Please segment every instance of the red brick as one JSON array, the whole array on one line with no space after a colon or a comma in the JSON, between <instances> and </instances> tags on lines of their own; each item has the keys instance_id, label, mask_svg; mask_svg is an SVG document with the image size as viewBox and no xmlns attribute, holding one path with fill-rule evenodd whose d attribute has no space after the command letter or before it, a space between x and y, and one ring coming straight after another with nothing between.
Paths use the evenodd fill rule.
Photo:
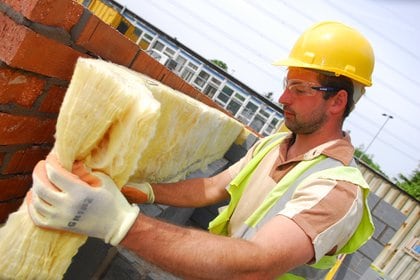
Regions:
<instances>
[{"instance_id":1,"label":"red brick","mask_svg":"<svg viewBox=\"0 0 420 280\"><path fill-rule=\"evenodd\" d=\"M201 93L198 90L191 85L187 83L185 83L181 86L180 91L189 96L195 99L197 98L197 96Z\"/></svg>"},{"instance_id":2,"label":"red brick","mask_svg":"<svg viewBox=\"0 0 420 280\"><path fill-rule=\"evenodd\" d=\"M6 202L0 202L0 223L2 223L6 222L7 218L8 218L9 214L14 212L19 208L23 201L23 199L17 199Z\"/></svg>"},{"instance_id":3,"label":"red brick","mask_svg":"<svg viewBox=\"0 0 420 280\"><path fill-rule=\"evenodd\" d=\"M21 105L21 106L30 108L41 93L44 86L46 82L43 80L16 70L3 68L0 68L0 104L15 103Z\"/></svg>"},{"instance_id":4,"label":"red brick","mask_svg":"<svg viewBox=\"0 0 420 280\"><path fill-rule=\"evenodd\" d=\"M55 131L55 127L56 119L41 119L34 117L12 115L0 112L0 145L26 144L29 143L37 144L42 143L53 143L54 139L53 136Z\"/></svg>"},{"instance_id":5,"label":"red brick","mask_svg":"<svg viewBox=\"0 0 420 280\"><path fill-rule=\"evenodd\" d=\"M16 23L4 14L0 12L0 27L1 25L0 34L0 59L9 65L15 67L42 74L48 76L66 80L70 80L77 58L81 56L87 57L87 56L67 46L54 41L34 32L26 27Z\"/></svg>"},{"instance_id":6,"label":"red brick","mask_svg":"<svg viewBox=\"0 0 420 280\"><path fill-rule=\"evenodd\" d=\"M5 152L0 152L0 168L3 164L4 158L6 154Z\"/></svg>"},{"instance_id":7,"label":"red brick","mask_svg":"<svg viewBox=\"0 0 420 280\"><path fill-rule=\"evenodd\" d=\"M139 54L133 62L131 66L132 69L136 71L144 74L154 79L159 80L162 76L162 72L166 72L164 71L168 69L146 53L142 51Z\"/></svg>"},{"instance_id":8,"label":"red brick","mask_svg":"<svg viewBox=\"0 0 420 280\"><path fill-rule=\"evenodd\" d=\"M166 67L166 70L161 72L160 75L159 81L160 81L164 84L176 90L180 90L183 85L185 82L184 80L168 69Z\"/></svg>"},{"instance_id":9,"label":"red brick","mask_svg":"<svg viewBox=\"0 0 420 280\"><path fill-rule=\"evenodd\" d=\"M3 174L21 173L30 172L32 171L37 162L45 158L51 149L45 148L41 148L36 146L27 149L18 151L13 154L7 164L8 165L3 167Z\"/></svg>"},{"instance_id":10,"label":"red brick","mask_svg":"<svg viewBox=\"0 0 420 280\"><path fill-rule=\"evenodd\" d=\"M88 20L84 28L76 40L76 44L97 55L104 59L126 66L130 65L140 48L136 44L112 27L99 19L99 18L92 14Z\"/></svg>"},{"instance_id":11,"label":"red brick","mask_svg":"<svg viewBox=\"0 0 420 280\"><path fill-rule=\"evenodd\" d=\"M67 88L65 88L57 86L52 86L48 91L40 107L39 111L41 112L54 113L58 113L63 100L66 92Z\"/></svg>"},{"instance_id":12,"label":"red brick","mask_svg":"<svg viewBox=\"0 0 420 280\"><path fill-rule=\"evenodd\" d=\"M31 21L51 26L61 27L68 31L78 22L83 12L83 6L74 1L68 0L3 0L3 2L10 6L16 11L20 13Z\"/></svg>"},{"instance_id":13,"label":"red brick","mask_svg":"<svg viewBox=\"0 0 420 280\"><path fill-rule=\"evenodd\" d=\"M15 176L12 178L0 179L0 201L4 201L9 200L16 198L22 198L27 192L31 186L32 182L32 178L31 175L18 175L20 176Z\"/></svg>"}]
</instances>

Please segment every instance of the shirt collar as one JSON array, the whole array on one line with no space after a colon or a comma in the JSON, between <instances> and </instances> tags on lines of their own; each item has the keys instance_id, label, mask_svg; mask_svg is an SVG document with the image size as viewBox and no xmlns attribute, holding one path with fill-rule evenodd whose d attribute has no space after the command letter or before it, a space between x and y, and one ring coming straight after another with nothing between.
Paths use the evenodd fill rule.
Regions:
<instances>
[{"instance_id":1,"label":"shirt collar","mask_svg":"<svg viewBox=\"0 0 420 280\"><path fill-rule=\"evenodd\" d=\"M352 146L350 137L348 133L344 132L343 138L329 141L318 146L310 150L304 154L292 159L288 160L287 162L299 161L306 160L311 160L317 157L322 154L326 156L337 160L343 163L343 165L349 165L353 158L354 152L354 147ZM287 136L280 146L280 153L281 161L285 163L286 154L288 149L294 140L294 136L291 134Z\"/></svg>"}]
</instances>

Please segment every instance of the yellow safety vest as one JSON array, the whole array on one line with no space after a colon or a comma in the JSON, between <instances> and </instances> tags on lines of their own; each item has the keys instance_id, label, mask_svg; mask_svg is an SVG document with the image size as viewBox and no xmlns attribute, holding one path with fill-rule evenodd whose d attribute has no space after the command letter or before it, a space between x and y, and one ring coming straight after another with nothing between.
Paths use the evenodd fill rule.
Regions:
<instances>
[{"instance_id":1,"label":"yellow safety vest","mask_svg":"<svg viewBox=\"0 0 420 280\"><path fill-rule=\"evenodd\" d=\"M238 237L245 239L251 238L262 225L277 214L281 210L297 188L303 183L308 180L319 178L348 181L361 187L363 192L364 201L364 210L361 222L349 241L333 256L325 256L316 263L312 265L303 265L278 278L282 280L305 279L322 279L335 262L339 254L348 254L354 252L369 240L374 231L374 227L367 202L367 198L369 191L369 187L358 168L354 166L343 166L341 162L323 155L321 155L311 160L304 160L300 162L280 180L267 196L264 201L243 224ZM229 204L209 225L209 231L216 234L223 235L228 235L228 227L229 221L254 171L263 158L283 141L287 133L278 133L266 138L256 149L251 160L232 181L228 190L230 194L230 200Z\"/></svg>"}]
</instances>

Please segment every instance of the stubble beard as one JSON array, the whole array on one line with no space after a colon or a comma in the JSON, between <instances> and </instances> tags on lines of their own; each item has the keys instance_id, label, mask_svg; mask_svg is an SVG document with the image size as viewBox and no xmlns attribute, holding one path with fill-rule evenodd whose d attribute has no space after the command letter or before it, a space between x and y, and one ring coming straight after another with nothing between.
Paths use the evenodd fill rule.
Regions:
<instances>
[{"instance_id":1,"label":"stubble beard","mask_svg":"<svg viewBox=\"0 0 420 280\"><path fill-rule=\"evenodd\" d=\"M295 114L293 119L285 119L285 124L287 128L291 131L296 134L311 134L320 129L327 120L327 117L324 110L319 109L319 110L312 112L313 113L303 120L296 114Z\"/></svg>"}]
</instances>

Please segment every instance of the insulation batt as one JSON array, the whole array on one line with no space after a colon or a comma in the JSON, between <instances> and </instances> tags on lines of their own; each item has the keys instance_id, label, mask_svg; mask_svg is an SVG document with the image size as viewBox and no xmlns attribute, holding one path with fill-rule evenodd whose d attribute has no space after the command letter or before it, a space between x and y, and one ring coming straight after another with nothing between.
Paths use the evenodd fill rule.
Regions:
<instances>
[{"instance_id":1,"label":"insulation batt","mask_svg":"<svg viewBox=\"0 0 420 280\"><path fill-rule=\"evenodd\" d=\"M221 158L244 129L240 123L217 110L209 107L144 75L140 74L122 66L96 59L79 58L57 119L54 150L63 166L69 170L75 160L81 160L91 169L101 171L113 178L119 188L129 181L169 182L185 178L189 173L198 169L204 169L209 163ZM11 214L8 220L0 229L0 279L61 279L71 263L72 258L87 240L87 236L39 228L32 223L24 202L17 212Z\"/></svg>"}]
</instances>

